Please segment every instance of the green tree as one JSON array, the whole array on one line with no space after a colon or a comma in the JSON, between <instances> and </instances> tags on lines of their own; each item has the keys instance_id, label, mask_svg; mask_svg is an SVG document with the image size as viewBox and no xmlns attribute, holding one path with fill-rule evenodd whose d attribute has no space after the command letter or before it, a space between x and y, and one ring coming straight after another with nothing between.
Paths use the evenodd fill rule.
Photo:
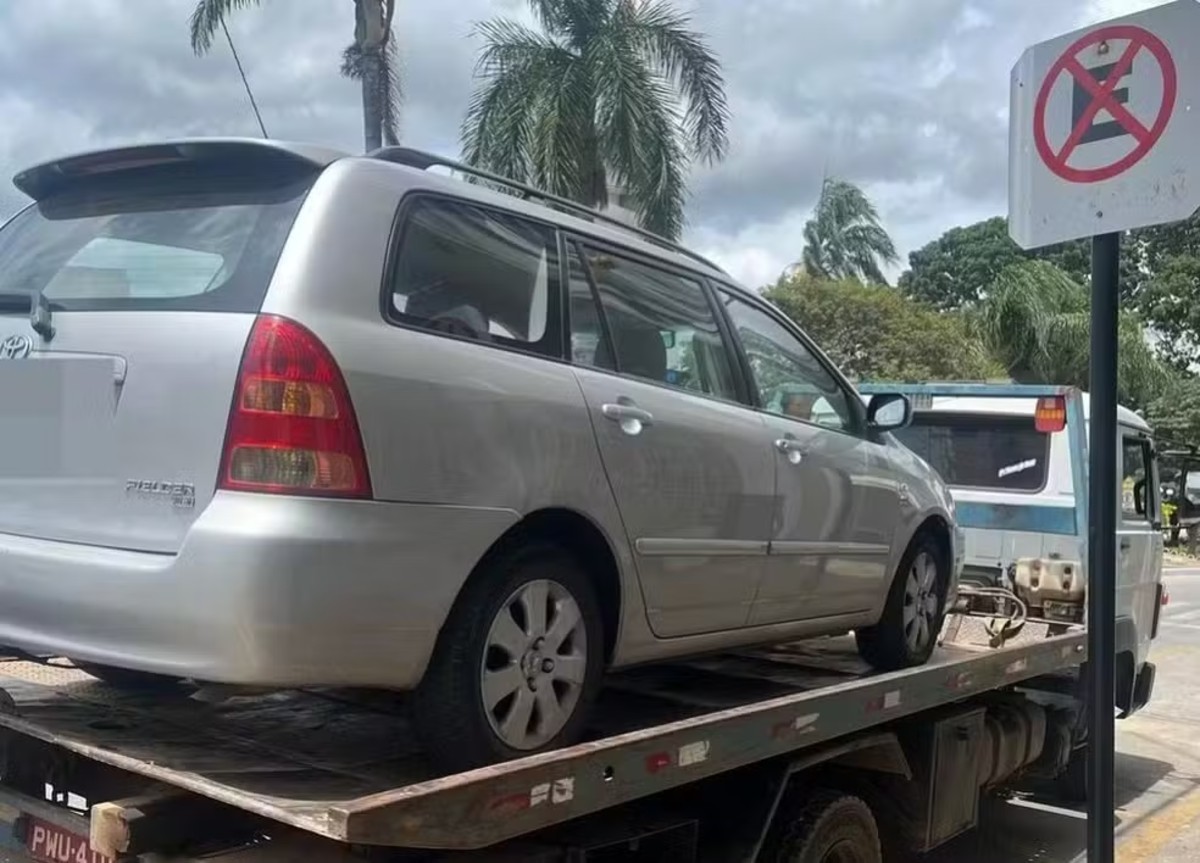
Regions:
<instances>
[{"instance_id":1,"label":"green tree","mask_svg":"<svg viewBox=\"0 0 1200 863\"><path fill-rule=\"evenodd\" d=\"M462 129L467 162L591 206L606 206L611 185L624 190L644 227L670 238L680 235L686 191L685 172L690 156L714 163L726 154L728 114L720 65L702 36L689 28L690 20L661 0L529 0L541 31L501 18L478 26L485 43L476 68L482 84L472 98Z\"/></svg>"},{"instance_id":2,"label":"green tree","mask_svg":"<svg viewBox=\"0 0 1200 863\"><path fill-rule=\"evenodd\" d=\"M841 179L829 177L823 181L820 195L813 215L803 227L804 246L801 261L804 271L810 276L828 279L855 279L878 284L887 284L881 265L895 264L900 260L890 236L881 225L876 208L862 190L852 183Z\"/></svg>"},{"instance_id":3,"label":"green tree","mask_svg":"<svg viewBox=\"0 0 1200 863\"><path fill-rule=\"evenodd\" d=\"M1037 260L1014 263L1003 269L997 278L987 287L977 326L985 344L1015 380L1025 383L1067 384L1087 388L1088 382L1090 347L1090 299L1088 290L1050 262ZM1162 392L1170 377L1155 355L1145 337L1146 328L1139 316L1124 311L1119 318L1118 355L1119 398L1134 407L1144 406Z\"/></svg>"},{"instance_id":4,"label":"green tree","mask_svg":"<svg viewBox=\"0 0 1200 863\"><path fill-rule=\"evenodd\" d=\"M1200 448L1200 378L1183 376L1172 379L1159 396L1149 402L1144 412L1145 418L1155 431L1156 438L1161 448L1190 447Z\"/></svg>"},{"instance_id":5,"label":"green tree","mask_svg":"<svg viewBox=\"0 0 1200 863\"><path fill-rule=\"evenodd\" d=\"M1128 245L1134 253L1139 281L1131 299L1156 335L1156 348L1162 359L1181 371L1194 371L1200 351L1200 218L1194 217L1179 222L1135 230Z\"/></svg>"},{"instance_id":6,"label":"green tree","mask_svg":"<svg viewBox=\"0 0 1200 863\"><path fill-rule=\"evenodd\" d=\"M1084 239L1028 251L1023 250L1009 237L1006 218L998 216L974 224L950 229L940 237L909 254L909 268L899 277L899 288L908 295L941 309L956 309L978 303L984 298L986 290L1007 266L1027 260L1043 260L1054 264L1079 284L1087 284L1090 277L1090 242ZM1122 293L1126 298L1135 291L1138 283L1138 268L1128 243L1122 269Z\"/></svg>"},{"instance_id":7,"label":"green tree","mask_svg":"<svg viewBox=\"0 0 1200 863\"><path fill-rule=\"evenodd\" d=\"M368 152L386 144L398 143L399 118L401 95L398 54L392 34L392 26L397 0L354 0L355 19L354 40L342 53L341 74L361 84L365 148ZM218 30L223 28L229 15L239 9L260 4L262 0L199 0L190 20L190 37L193 50L199 55L204 55L210 50Z\"/></svg>"},{"instance_id":8,"label":"green tree","mask_svg":"<svg viewBox=\"0 0 1200 863\"><path fill-rule=\"evenodd\" d=\"M849 377L862 381L885 380L913 382L932 380L985 380L1005 377L1004 369L991 358L977 338L973 338L962 316L939 313L883 285L864 284L856 279L829 281L801 273L784 278L765 291L765 296L798 323Z\"/></svg>"},{"instance_id":9,"label":"green tree","mask_svg":"<svg viewBox=\"0 0 1200 863\"><path fill-rule=\"evenodd\" d=\"M1180 371L1186 371L1196 364L1200 337L1200 257L1189 254L1162 256L1157 261L1157 270L1148 273L1137 299L1137 306L1156 334L1155 348L1164 361Z\"/></svg>"}]
</instances>

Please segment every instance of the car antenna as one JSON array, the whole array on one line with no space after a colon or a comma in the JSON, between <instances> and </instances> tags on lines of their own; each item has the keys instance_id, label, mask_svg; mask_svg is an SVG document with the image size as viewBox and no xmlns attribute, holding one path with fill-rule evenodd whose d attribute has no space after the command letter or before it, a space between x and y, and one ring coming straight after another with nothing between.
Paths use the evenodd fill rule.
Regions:
<instances>
[{"instance_id":1,"label":"car antenna","mask_svg":"<svg viewBox=\"0 0 1200 863\"><path fill-rule=\"evenodd\" d=\"M223 17L220 23L229 46L253 111L264 139L270 139L254 96L230 33Z\"/></svg>"}]
</instances>

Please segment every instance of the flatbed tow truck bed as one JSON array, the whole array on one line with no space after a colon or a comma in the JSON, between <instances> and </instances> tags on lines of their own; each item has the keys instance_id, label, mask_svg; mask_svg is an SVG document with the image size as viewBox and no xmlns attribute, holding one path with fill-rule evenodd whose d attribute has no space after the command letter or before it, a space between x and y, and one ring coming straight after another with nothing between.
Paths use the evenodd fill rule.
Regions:
<instances>
[{"instance_id":1,"label":"flatbed tow truck bed","mask_svg":"<svg viewBox=\"0 0 1200 863\"><path fill-rule=\"evenodd\" d=\"M122 695L73 668L13 660L0 663L0 816L15 821L14 846L30 846L36 824L87 837L89 818L64 806L91 811L91 845L111 855L75 860L134 859L157 843L191 844L248 829L263 835L286 825L301 837L324 837L320 846L466 850L493 847L596 813L759 764L795 760L913 716L1075 667L1085 660L1086 638L1082 628L1054 637L1033 626L1006 647L989 648L979 635L940 648L926 666L889 673L872 673L858 660L850 638L828 639L630 670L610 676L588 741L574 747L453 775L439 775L428 767L405 728L403 700L399 696L338 690L305 690L205 702L183 690L177 695ZM333 859L307 849L280 859ZM753 860L761 836L744 858ZM56 859L42 848L36 859ZM185 828L205 835L181 837Z\"/></svg>"}]
</instances>

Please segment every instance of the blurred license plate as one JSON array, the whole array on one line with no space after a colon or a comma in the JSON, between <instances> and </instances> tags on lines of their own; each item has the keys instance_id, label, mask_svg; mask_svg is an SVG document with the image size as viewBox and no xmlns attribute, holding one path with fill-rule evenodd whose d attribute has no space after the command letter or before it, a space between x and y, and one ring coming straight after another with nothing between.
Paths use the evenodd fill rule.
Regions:
<instances>
[{"instance_id":1,"label":"blurred license plate","mask_svg":"<svg viewBox=\"0 0 1200 863\"><path fill-rule=\"evenodd\" d=\"M111 857L92 851L87 837L74 834L55 825L31 817L29 820L26 844L31 855L37 860L47 863L116 863Z\"/></svg>"}]
</instances>

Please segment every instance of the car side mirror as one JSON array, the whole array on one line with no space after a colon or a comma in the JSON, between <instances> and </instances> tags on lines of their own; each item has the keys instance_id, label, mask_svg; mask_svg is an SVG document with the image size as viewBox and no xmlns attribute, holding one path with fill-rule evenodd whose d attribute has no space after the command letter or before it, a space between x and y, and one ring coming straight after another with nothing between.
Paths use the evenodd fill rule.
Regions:
<instances>
[{"instance_id":1,"label":"car side mirror","mask_svg":"<svg viewBox=\"0 0 1200 863\"><path fill-rule=\"evenodd\" d=\"M896 393L880 394L872 396L867 406L867 423L869 428L878 431L889 431L904 428L911 422L913 410L910 400L904 395Z\"/></svg>"}]
</instances>

